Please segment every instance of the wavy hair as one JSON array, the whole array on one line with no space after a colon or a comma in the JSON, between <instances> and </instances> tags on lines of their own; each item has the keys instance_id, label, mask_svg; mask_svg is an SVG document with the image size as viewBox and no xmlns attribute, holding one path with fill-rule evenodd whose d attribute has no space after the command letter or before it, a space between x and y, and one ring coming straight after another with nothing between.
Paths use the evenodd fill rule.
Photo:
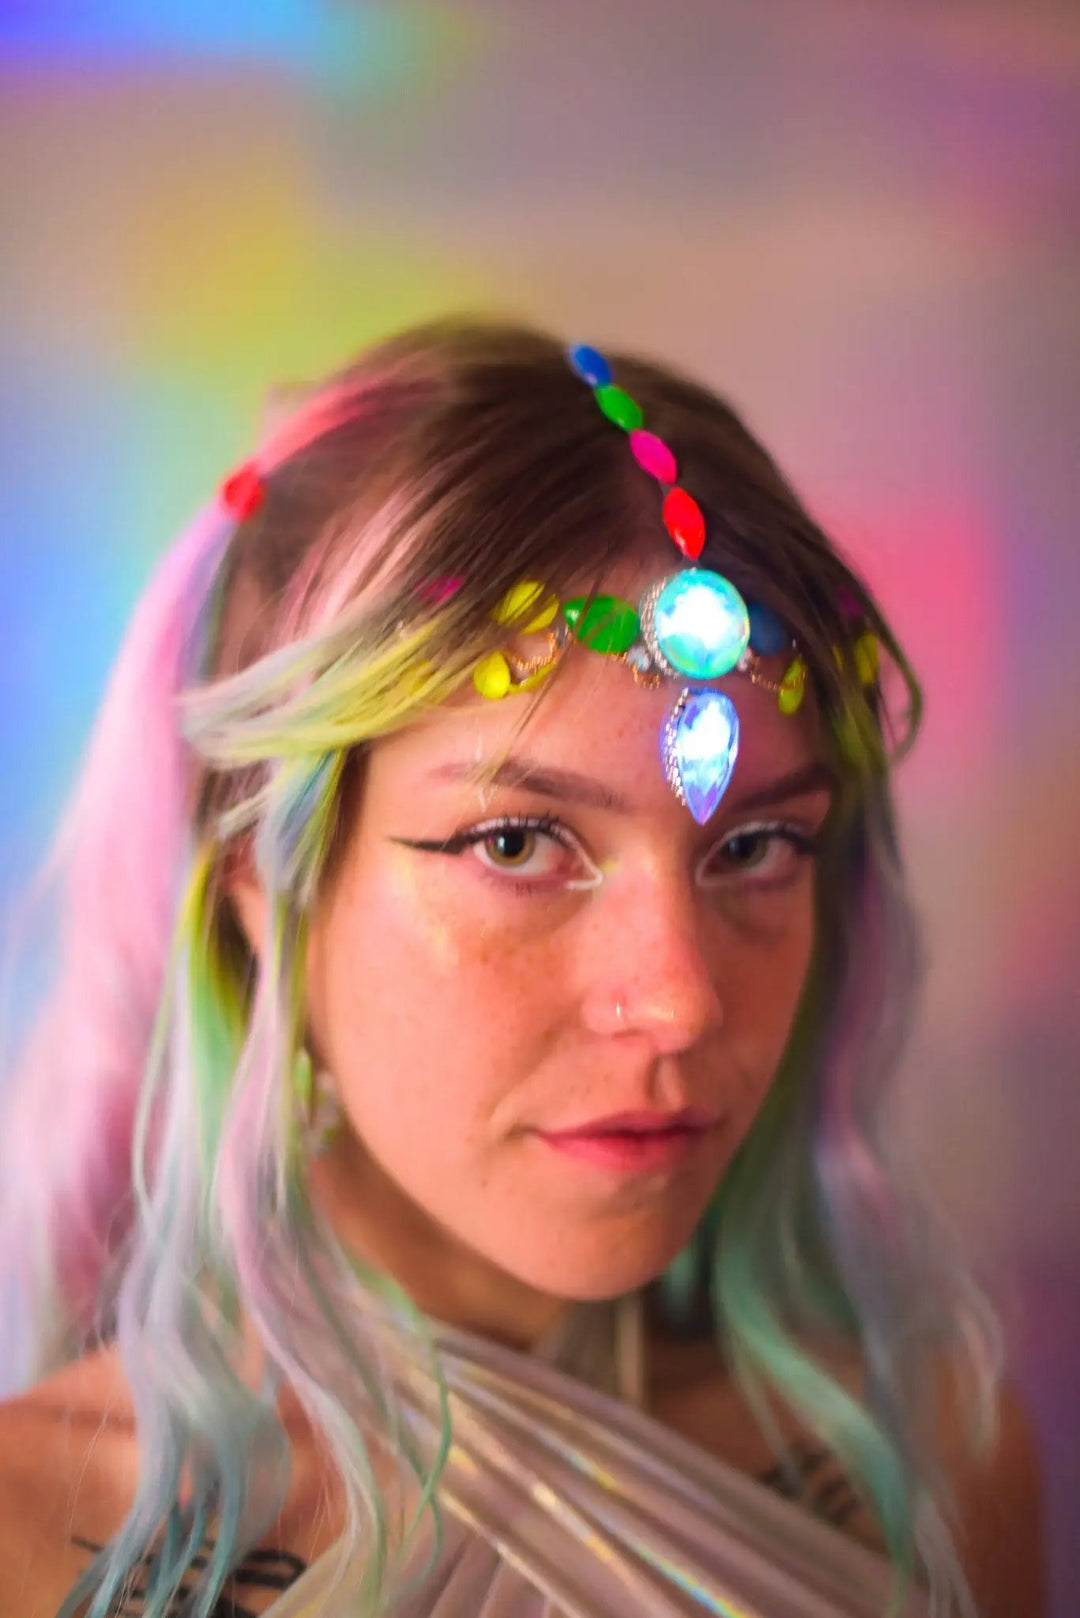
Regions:
<instances>
[{"instance_id":1,"label":"wavy hair","mask_svg":"<svg viewBox=\"0 0 1080 1618\"><path fill-rule=\"evenodd\" d=\"M349 794L370 744L446 699L501 640L491 610L522 577L542 579L557 594L599 579L635 535L657 531L657 496L552 339L514 326L448 322L395 337L293 404L255 455L266 498L240 522L215 500L168 553L132 619L50 867L62 920L52 984L6 1089L0 1145L0 1270L21 1292L29 1377L102 1343L116 1341L134 1400L142 1466L128 1519L65 1600L60 1617L105 1618L137 1566L143 1570L147 1618L159 1618L193 1572L211 1522L215 1540L191 1612L209 1615L228 1575L281 1509L290 1451L274 1392L288 1385L337 1466L346 1505L345 1554L366 1554L362 1611L381 1612L419 1514L432 1507L444 1450L417 1451L380 1368L378 1320L421 1335L424 1325L390 1279L367 1270L341 1247L309 1194L303 1131L306 918L338 855ZM730 407L704 388L639 358L615 356L616 372L678 455L683 480L706 512L709 539L702 559L779 615L801 647L840 785L820 880L814 962L789 1047L768 1097L695 1238L721 1341L767 1432L779 1399L829 1442L876 1510L901 1580L920 1565L943 1601L967 1593L941 1514L923 1407L927 1353L949 1349L988 1409L996 1345L988 1308L889 1158L883 1105L918 979L918 956L894 832L887 769L917 728L920 692L881 611ZM268 899L266 939L252 952L227 891L236 860L252 861ZM809 1345L824 1338L858 1342L869 1374L865 1401L846 1391ZM420 1499L409 1521L364 1440L374 1423ZM857 677L853 622L878 639L883 678L864 688ZM665 1279L676 1299L691 1256L681 1255ZM461 586L447 599L431 583L450 578Z\"/></svg>"}]
</instances>

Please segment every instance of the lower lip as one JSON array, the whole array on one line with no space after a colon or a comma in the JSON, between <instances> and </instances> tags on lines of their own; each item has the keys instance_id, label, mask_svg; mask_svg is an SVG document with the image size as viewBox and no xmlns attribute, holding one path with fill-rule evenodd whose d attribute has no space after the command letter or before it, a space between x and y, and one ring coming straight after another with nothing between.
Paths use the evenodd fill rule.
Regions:
<instances>
[{"instance_id":1,"label":"lower lip","mask_svg":"<svg viewBox=\"0 0 1080 1618\"><path fill-rule=\"evenodd\" d=\"M565 1135L542 1134L540 1138L554 1150L564 1155L599 1167L624 1173L646 1173L675 1168L684 1163L705 1138L706 1131L699 1129L674 1129L647 1133L619 1132Z\"/></svg>"}]
</instances>

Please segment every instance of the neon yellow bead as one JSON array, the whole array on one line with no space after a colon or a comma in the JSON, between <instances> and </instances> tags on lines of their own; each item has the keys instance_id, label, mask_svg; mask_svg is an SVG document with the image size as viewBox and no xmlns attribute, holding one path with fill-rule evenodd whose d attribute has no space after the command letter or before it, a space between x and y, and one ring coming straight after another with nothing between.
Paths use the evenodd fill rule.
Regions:
<instances>
[{"instance_id":1,"label":"neon yellow bead","mask_svg":"<svg viewBox=\"0 0 1080 1618\"><path fill-rule=\"evenodd\" d=\"M478 692L484 697L490 700L499 700L509 692L511 685L511 674L509 664L501 652L495 652L482 659L473 671L473 683Z\"/></svg>"},{"instance_id":2,"label":"neon yellow bead","mask_svg":"<svg viewBox=\"0 0 1080 1618\"><path fill-rule=\"evenodd\" d=\"M867 686L873 684L877 677L879 669L879 651L877 639L873 633L867 632L860 636L855 643L854 650L855 669L860 685Z\"/></svg>"},{"instance_id":3,"label":"neon yellow bead","mask_svg":"<svg viewBox=\"0 0 1080 1618\"><path fill-rule=\"evenodd\" d=\"M522 632L527 634L540 631L549 627L554 620L559 610L559 601L553 596L549 595L542 603L539 612L526 623Z\"/></svg>"},{"instance_id":4,"label":"neon yellow bead","mask_svg":"<svg viewBox=\"0 0 1080 1618\"><path fill-rule=\"evenodd\" d=\"M789 666L783 677L778 698L779 710L787 716L797 713L802 704L805 692L806 667L801 658L795 658Z\"/></svg>"},{"instance_id":5,"label":"neon yellow bead","mask_svg":"<svg viewBox=\"0 0 1080 1618\"><path fill-rule=\"evenodd\" d=\"M520 633L531 633L547 627L553 620L559 608L558 600L547 592L542 584L532 581L522 581L511 588L495 608L492 615L496 622L503 625L514 625ZM520 619L528 619L523 624Z\"/></svg>"}]
</instances>

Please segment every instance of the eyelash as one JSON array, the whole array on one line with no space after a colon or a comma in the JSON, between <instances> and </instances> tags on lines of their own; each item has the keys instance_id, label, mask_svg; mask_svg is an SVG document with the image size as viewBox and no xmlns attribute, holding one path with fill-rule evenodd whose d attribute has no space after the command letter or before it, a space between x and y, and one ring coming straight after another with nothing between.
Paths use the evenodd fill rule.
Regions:
<instances>
[{"instance_id":1,"label":"eyelash","mask_svg":"<svg viewBox=\"0 0 1080 1618\"><path fill-rule=\"evenodd\" d=\"M600 878L600 873L562 823L552 816L506 815L465 829L440 842L414 842L409 846L458 857L469 849L483 844L505 832L520 830L548 837L568 852L577 856L591 868L593 874L586 880L562 883L561 887L580 890L595 886ZM532 897L549 890L541 880L519 881L514 879L511 867L499 872L494 867L483 867L484 875L504 888L508 886L519 896Z\"/></svg>"},{"instance_id":2,"label":"eyelash","mask_svg":"<svg viewBox=\"0 0 1080 1618\"><path fill-rule=\"evenodd\" d=\"M553 816L507 815L462 830L442 841L409 841L410 847L455 857L508 831L524 831L547 837L586 862L594 873L588 880L559 884L564 888L582 890L597 885L602 875L562 823ZM770 839L785 842L799 858L813 858L817 853L821 842L818 836L788 822L762 821L735 827L699 864L699 871L726 846L741 838ZM485 875L519 895L532 897L549 890L541 880L517 881L508 867L501 874L494 867L484 867ZM754 885L763 890L784 886L784 878L768 880L758 878ZM735 877L749 873L752 882L754 866L729 873Z\"/></svg>"},{"instance_id":3,"label":"eyelash","mask_svg":"<svg viewBox=\"0 0 1080 1618\"><path fill-rule=\"evenodd\" d=\"M743 838L755 841L765 840L786 844L799 859L816 857L820 846L820 836L809 832L789 822L775 821L757 821L736 827L712 849L699 866L699 870L728 846ZM771 879L756 879L759 889L784 886L784 877ZM734 876L748 875L752 881L756 865L734 870L729 874Z\"/></svg>"}]
</instances>

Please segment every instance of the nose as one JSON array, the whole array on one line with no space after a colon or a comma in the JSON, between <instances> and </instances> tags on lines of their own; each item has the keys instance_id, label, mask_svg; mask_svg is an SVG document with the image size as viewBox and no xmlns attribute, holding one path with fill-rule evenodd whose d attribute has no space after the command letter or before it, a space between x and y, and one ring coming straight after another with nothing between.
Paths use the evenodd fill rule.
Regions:
<instances>
[{"instance_id":1,"label":"nose","mask_svg":"<svg viewBox=\"0 0 1080 1618\"><path fill-rule=\"evenodd\" d=\"M715 960L710 959L706 919L690 879L658 874L649 880L616 882L603 897L598 896L594 925L587 946L587 986L582 1002L582 1017L589 1030L598 1034L637 1034L646 1036L658 1055L674 1055L689 1049L723 1023L723 1012Z\"/></svg>"}]
</instances>

